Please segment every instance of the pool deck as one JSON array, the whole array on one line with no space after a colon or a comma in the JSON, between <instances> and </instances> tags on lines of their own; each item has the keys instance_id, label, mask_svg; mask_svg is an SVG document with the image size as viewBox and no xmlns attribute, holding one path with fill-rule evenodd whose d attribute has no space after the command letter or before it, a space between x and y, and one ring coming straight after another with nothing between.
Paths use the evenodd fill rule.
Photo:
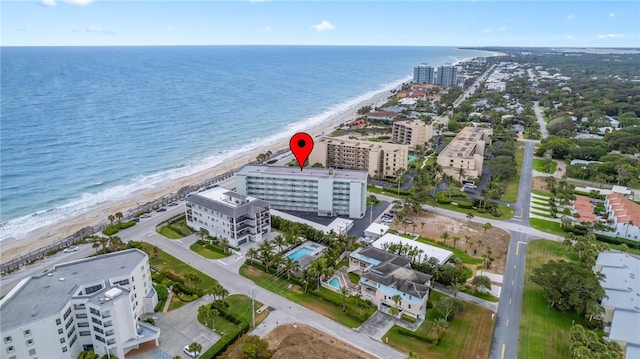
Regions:
<instances>
[{"instance_id":1,"label":"pool deck","mask_svg":"<svg viewBox=\"0 0 640 359\"><path fill-rule=\"evenodd\" d=\"M292 249L285 253L285 257L289 257L292 254L302 249L306 249L312 252L301 256L294 261L299 262L301 266L305 267L309 263L320 255L325 248L325 246L316 243L311 241L307 240L300 245Z\"/></svg>"}]
</instances>

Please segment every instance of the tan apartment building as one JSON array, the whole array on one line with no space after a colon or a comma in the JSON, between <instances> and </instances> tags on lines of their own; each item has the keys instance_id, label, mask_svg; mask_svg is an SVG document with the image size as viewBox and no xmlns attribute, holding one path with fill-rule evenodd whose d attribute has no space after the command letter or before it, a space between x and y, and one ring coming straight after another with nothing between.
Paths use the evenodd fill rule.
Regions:
<instances>
[{"instance_id":1,"label":"tan apartment building","mask_svg":"<svg viewBox=\"0 0 640 359\"><path fill-rule=\"evenodd\" d=\"M392 128L392 141L396 143L408 145L413 148L417 145L426 145L424 144L432 139L432 124L426 124L423 120L414 119L395 121Z\"/></svg>"},{"instance_id":2,"label":"tan apartment building","mask_svg":"<svg viewBox=\"0 0 640 359\"><path fill-rule=\"evenodd\" d=\"M445 174L449 175L458 180L460 176L460 169L465 170L461 180L478 178L482 173L485 146L491 142L490 136L492 133L492 129L473 127L464 127L438 156L437 163L442 167Z\"/></svg>"},{"instance_id":3,"label":"tan apartment building","mask_svg":"<svg viewBox=\"0 0 640 359\"><path fill-rule=\"evenodd\" d=\"M312 151L309 157L309 164L321 163L324 167L329 167L345 169L357 169L366 170L370 176L377 176L380 174L385 177L394 178L397 170L401 168L407 169L408 153L408 147L405 145L387 143L363 141L338 138L323 137L316 140Z\"/></svg>"}]
</instances>

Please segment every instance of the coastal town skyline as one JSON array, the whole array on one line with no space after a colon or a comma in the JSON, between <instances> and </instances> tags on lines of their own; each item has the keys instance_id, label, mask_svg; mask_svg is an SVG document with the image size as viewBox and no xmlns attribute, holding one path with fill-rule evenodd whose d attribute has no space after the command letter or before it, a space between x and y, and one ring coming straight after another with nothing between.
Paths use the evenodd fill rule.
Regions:
<instances>
[{"instance_id":1,"label":"coastal town skyline","mask_svg":"<svg viewBox=\"0 0 640 359\"><path fill-rule=\"evenodd\" d=\"M147 1L125 2L106 0L37 0L31 1L4 1L2 16L2 46L121 46L144 45L331 45L436 46L601 47L640 47L640 33L637 26L640 21L640 5L636 2L596 2L578 1L562 2L432 1L424 2L352 1L318 2L262 1L207 1L199 2Z\"/></svg>"}]
</instances>

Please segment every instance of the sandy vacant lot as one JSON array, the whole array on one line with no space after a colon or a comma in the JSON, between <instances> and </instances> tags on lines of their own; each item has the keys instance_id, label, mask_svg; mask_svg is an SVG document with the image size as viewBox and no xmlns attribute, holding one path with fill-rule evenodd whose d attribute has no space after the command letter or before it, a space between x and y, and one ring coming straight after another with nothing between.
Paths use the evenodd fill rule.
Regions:
<instances>
[{"instance_id":1,"label":"sandy vacant lot","mask_svg":"<svg viewBox=\"0 0 640 359\"><path fill-rule=\"evenodd\" d=\"M329 359L339 359L376 358L350 345L312 327L298 323L293 324L281 325L269 333L265 338L269 343L270 348L274 351L273 359Z\"/></svg>"},{"instance_id":2,"label":"sandy vacant lot","mask_svg":"<svg viewBox=\"0 0 640 359\"><path fill-rule=\"evenodd\" d=\"M406 230L409 234L416 234L443 243L442 235L446 231L450 236L446 241L446 245L453 246L453 237L457 235L460 239L456 244L456 249L461 249L470 255L481 258L487 247L492 247L492 255L495 259L489 271L493 273L503 274L505 265L509 241L509 236L507 232L501 229L493 227L485 232L481 224L434 214L429 212L424 212L418 216L410 214L407 218L411 220L415 225L415 233L413 225L406 225L395 222L390 226L394 229L403 232ZM474 256L474 249L477 251ZM423 227L421 223L425 223Z\"/></svg>"}]
</instances>

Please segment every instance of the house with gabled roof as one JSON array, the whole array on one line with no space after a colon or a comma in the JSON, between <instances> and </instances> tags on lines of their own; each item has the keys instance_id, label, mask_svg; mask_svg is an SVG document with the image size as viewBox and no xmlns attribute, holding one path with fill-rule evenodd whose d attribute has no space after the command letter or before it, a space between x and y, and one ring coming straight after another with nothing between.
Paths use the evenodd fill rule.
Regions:
<instances>
[{"instance_id":1,"label":"house with gabled roof","mask_svg":"<svg viewBox=\"0 0 640 359\"><path fill-rule=\"evenodd\" d=\"M412 269L409 258L401 256L373 247L365 247L356 250L350 254L349 271L359 273L361 277L359 281L361 298L370 300L381 311L386 313L392 307L397 307L401 313L415 318L419 321L424 320L426 311L426 305L433 283L433 276ZM396 295L400 297L400 302L396 303L394 299Z\"/></svg>"}]
</instances>

